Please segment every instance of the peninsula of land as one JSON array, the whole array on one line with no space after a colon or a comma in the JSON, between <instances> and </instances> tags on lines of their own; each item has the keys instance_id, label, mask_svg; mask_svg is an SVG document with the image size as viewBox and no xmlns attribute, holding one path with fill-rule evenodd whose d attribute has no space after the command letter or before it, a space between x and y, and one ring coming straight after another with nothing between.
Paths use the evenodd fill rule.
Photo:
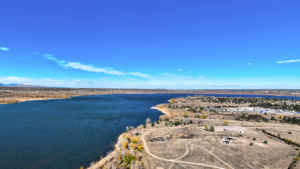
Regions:
<instances>
[{"instance_id":1,"label":"peninsula of land","mask_svg":"<svg viewBox=\"0 0 300 169\"><path fill-rule=\"evenodd\" d=\"M272 109L281 108L290 111L299 109L300 100L275 99L261 98L235 98L209 97L196 95L193 96L170 99L168 104L160 104L152 108L160 111L165 114L160 116L158 121L151 122L151 119L146 119L145 124L139 126L135 128L130 128L120 136L114 150L108 156L93 164L89 169L120 168L132 168L136 169L149 168L169 169L182 168L231 168L295 168L299 168L300 154L299 150L300 146L300 116L296 114L289 114L285 111L281 112L267 112L267 108ZM262 106L263 112L249 111L245 111L244 107L251 108L258 105Z\"/></svg>"}]
</instances>

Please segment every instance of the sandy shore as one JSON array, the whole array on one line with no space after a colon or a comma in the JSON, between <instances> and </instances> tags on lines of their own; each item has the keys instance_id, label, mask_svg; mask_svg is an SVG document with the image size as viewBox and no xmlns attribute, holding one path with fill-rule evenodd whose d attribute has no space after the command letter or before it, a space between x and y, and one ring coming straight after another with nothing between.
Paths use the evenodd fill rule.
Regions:
<instances>
[{"instance_id":1,"label":"sandy shore","mask_svg":"<svg viewBox=\"0 0 300 169\"><path fill-rule=\"evenodd\" d=\"M17 103L29 101L34 101L43 100L47 100L60 99L64 99L62 98L33 98L27 99L23 98L25 99L14 99L19 102L17 102ZM0 103L1 104L15 104L13 103Z\"/></svg>"},{"instance_id":2,"label":"sandy shore","mask_svg":"<svg viewBox=\"0 0 300 169\"><path fill-rule=\"evenodd\" d=\"M157 106L153 106L155 107L151 107L151 109L155 109L162 112L163 113L167 115L170 115L167 109L168 108L160 108Z\"/></svg>"}]
</instances>

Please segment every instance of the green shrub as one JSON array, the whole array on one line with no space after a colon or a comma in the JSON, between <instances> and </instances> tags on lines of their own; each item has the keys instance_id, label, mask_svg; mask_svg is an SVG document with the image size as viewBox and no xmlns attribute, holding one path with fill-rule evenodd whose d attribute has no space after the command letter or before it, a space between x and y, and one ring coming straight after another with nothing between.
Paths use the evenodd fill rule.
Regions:
<instances>
[{"instance_id":1,"label":"green shrub","mask_svg":"<svg viewBox=\"0 0 300 169\"><path fill-rule=\"evenodd\" d=\"M132 161L136 161L136 157L130 154L131 155L128 155L124 156L123 160L123 164L122 165L127 168L131 163Z\"/></svg>"},{"instance_id":2,"label":"green shrub","mask_svg":"<svg viewBox=\"0 0 300 169\"><path fill-rule=\"evenodd\" d=\"M155 123L151 123L151 126L154 127Z\"/></svg>"},{"instance_id":3,"label":"green shrub","mask_svg":"<svg viewBox=\"0 0 300 169\"><path fill-rule=\"evenodd\" d=\"M210 126L210 131L212 132L216 131L215 130L214 126Z\"/></svg>"},{"instance_id":4,"label":"green shrub","mask_svg":"<svg viewBox=\"0 0 300 169\"><path fill-rule=\"evenodd\" d=\"M255 136L253 139L254 140L256 140Z\"/></svg>"},{"instance_id":5,"label":"green shrub","mask_svg":"<svg viewBox=\"0 0 300 169\"><path fill-rule=\"evenodd\" d=\"M248 145L253 146L253 143L252 142Z\"/></svg>"},{"instance_id":6,"label":"green shrub","mask_svg":"<svg viewBox=\"0 0 300 169\"><path fill-rule=\"evenodd\" d=\"M262 143L268 144L268 141L266 140Z\"/></svg>"},{"instance_id":7,"label":"green shrub","mask_svg":"<svg viewBox=\"0 0 300 169\"><path fill-rule=\"evenodd\" d=\"M288 134L292 134L291 130L289 133L288 131Z\"/></svg>"}]
</instances>

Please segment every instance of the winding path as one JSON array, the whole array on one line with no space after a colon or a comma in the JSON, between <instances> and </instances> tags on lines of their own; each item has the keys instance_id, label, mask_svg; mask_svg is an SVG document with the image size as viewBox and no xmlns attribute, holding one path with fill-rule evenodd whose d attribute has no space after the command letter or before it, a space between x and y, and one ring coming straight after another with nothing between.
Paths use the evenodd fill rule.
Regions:
<instances>
[{"instance_id":1,"label":"winding path","mask_svg":"<svg viewBox=\"0 0 300 169\"><path fill-rule=\"evenodd\" d=\"M167 159L159 157L151 153L148 148L147 144L144 137L146 136L144 135L146 135L151 131L147 131L147 132L143 134L142 139L142 140L144 144L145 149L148 154L154 158L164 161L173 162L173 164L171 165L169 169L174 165L174 163L179 163L195 165L208 167L220 169L225 169L220 167L205 164L201 163L196 163L183 161L179 161L180 158L182 158L188 154L188 149L187 145L190 144L191 146L191 142L186 143L186 148L187 150L184 155L178 158L174 159ZM228 166L232 169L233 169L232 167L216 156L212 153L208 151L211 154L222 162ZM206 149L203 150L207 151ZM200 148L204 149L201 147L200 147ZM157 130L156 128L155 130Z\"/></svg>"}]
</instances>

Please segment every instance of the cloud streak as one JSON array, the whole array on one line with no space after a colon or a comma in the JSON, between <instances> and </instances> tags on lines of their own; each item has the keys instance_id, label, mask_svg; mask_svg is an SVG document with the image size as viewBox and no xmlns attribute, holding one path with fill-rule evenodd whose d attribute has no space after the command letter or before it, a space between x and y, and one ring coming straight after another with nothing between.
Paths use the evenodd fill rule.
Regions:
<instances>
[{"instance_id":1,"label":"cloud streak","mask_svg":"<svg viewBox=\"0 0 300 169\"><path fill-rule=\"evenodd\" d=\"M92 72L109 74L112 75L129 75L150 79L153 77L151 75L145 74L138 72L124 72L112 69L113 68L101 68L95 67L91 65L87 65L77 62L68 62L61 60L57 59L52 55L48 54L45 54L42 56L46 59L55 61L58 65L67 68L80 69L80 70Z\"/></svg>"},{"instance_id":2,"label":"cloud streak","mask_svg":"<svg viewBox=\"0 0 300 169\"><path fill-rule=\"evenodd\" d=\"M8 48L4 47L0 47L0 50L5 51L11 50Z\"/></svg>"},{"instance_id":3,"label":"cloud streak","mask_svg":"<svg viewBox=\"0 0 300 169\"><path fill-rule=\"evenodd\" d=\"M298 60L294 60L282 61L281 61L276 62L280 64L285 63L289 63L300 62L300 59L296 59Z\"/></svg>"}]
</instances>

